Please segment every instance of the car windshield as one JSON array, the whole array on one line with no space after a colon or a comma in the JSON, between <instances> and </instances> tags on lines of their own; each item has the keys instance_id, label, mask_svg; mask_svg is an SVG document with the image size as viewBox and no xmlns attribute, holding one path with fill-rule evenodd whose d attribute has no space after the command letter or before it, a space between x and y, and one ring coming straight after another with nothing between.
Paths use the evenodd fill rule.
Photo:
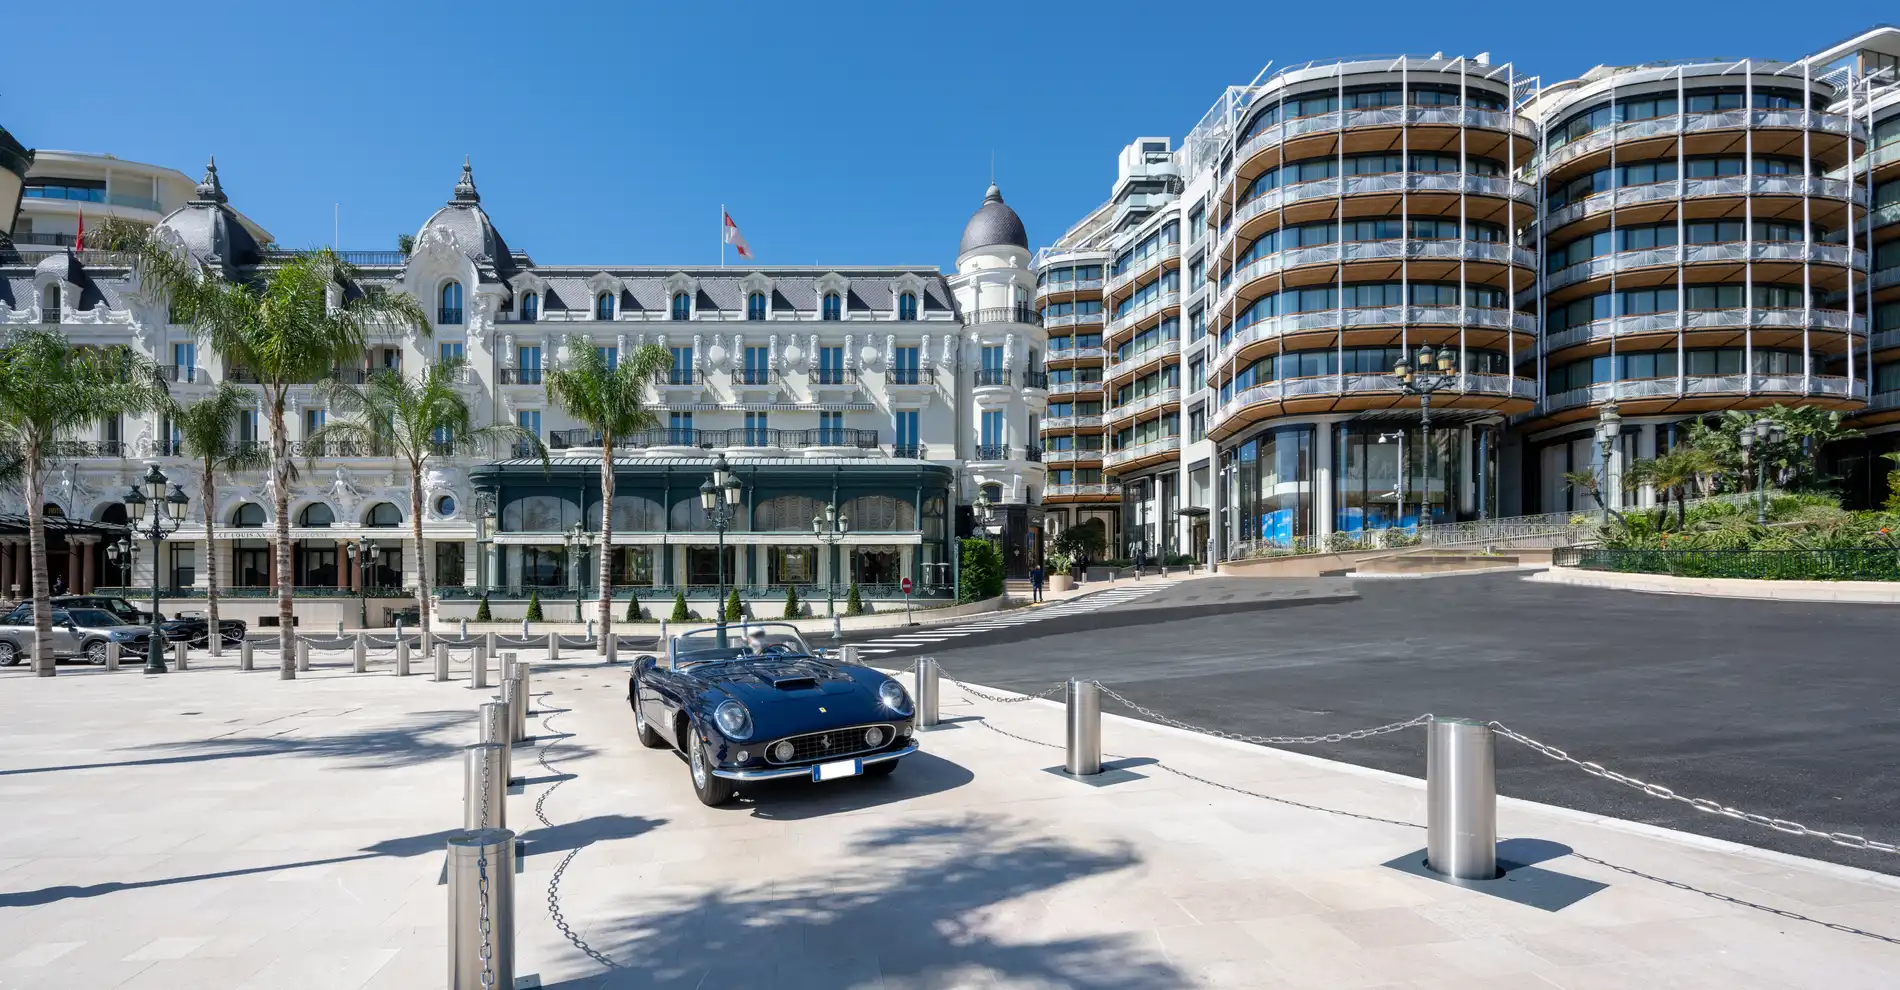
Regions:
<instances>
[{"instance_id":1,"label":"car windshield","mask_svg":"<svg viewBox=\"0 0 1900 990\"><path fill-rule=\"evenodd\" d=\"M68 607L73 609L96 610L103 610L125 619L132 619L142 614L124 598L87 596L68 600Z\"/></svg>"},{"instance_id":2,"label":"car windshield","mask_svg":"<svg viewBox=\"0 0 1900 990\"><path fill-rule=\"evenodd\" d=\"M126 624L109 612L100 608L88 608L70 608L67 613L73 623L85 627L99 627L116 626Z\"/></svg>"},{"instance_id":3,"label":"car windshield","mask_svg":"<svg viewBox=\"0 0 1900 990\"><path fill-rule=\"evenodd\" d=\"M674 638L673 647L675 663L682 666L707 662L724 661L762 654L781 655L810 655L810 650L796 629L788 624L769 624L743 627L733 626L692 630Z\"/></svg>"}]
</instances>

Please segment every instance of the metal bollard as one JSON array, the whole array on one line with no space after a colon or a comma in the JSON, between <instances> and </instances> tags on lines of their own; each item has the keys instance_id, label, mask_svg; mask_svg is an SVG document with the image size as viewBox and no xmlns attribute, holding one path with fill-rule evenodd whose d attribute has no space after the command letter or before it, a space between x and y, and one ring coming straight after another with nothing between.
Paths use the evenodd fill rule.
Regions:
<instances>
[{"instance_id":1,"label":"metal bollard","mask_svg":"<svg viewBox=\"0 0 1900 990\"><path fill-rule=\"evenodd\" d=\"M560 650L559 636L557 632L551 631L548 634L548 659L551 661L558 661Z\"/></svg>"},{"instance_id":2,"label":"metal bollard","mask_svg":"<svg viewBox=\"0 0 1900 990\"><path fill-rule=\"evenodd\" d=\"M471 668L472 672L472 687L478 689L485 689L487 685L487 671L488 655L486 647L480 643L476 643L472 648Z\"/></svg>"},{"instance_id":3,"label":"metal bollard","mask_svg":"<svg viewBox=\"0 0 1900 990\"><path fill-rule=\"evenodd\" d=\"M254 657L252 644L248 638L240 642L239 653L239 670L244 671L254 671Z\"/></svg>"},{"instance_id":4,"label":"metal bollard","mask_svg":"<svg viewBox=\"0 0 1900 990\"><path fill-rule=\"evenodd\" d=\"M1457 879L1493 879L1497 877L1496 841L1495 733L1487 724L1467 719L1436 718L1428 724L1427 757L1427 868Z\"/></svg>"},{"instance_id":5,"label":"metal bollard","mask_svg":"<svg viewBox=\"0 0 1900 990\"><path fill-rule=\"evenodd\" d=\"M439 682L446 682L449 678L450 661L447 643L438 642L435 647L435 660L434 681Z\"/></svg>"},{"instance_id":6,"label":"metal bollard","mask_svg":"<svg viewBox=\"0 0 1900 990\"><path fill-rule=\"evenodd\" d=\"M931 728L939 724L940 672L936 659L929 657L922 657L917 661L914 698L916 723L920 728ZM855 650L854 646L845 648L849 650Z\"/></svg>"},{"instance_id":7,"label":"metal bollard","mask_svg":"<svg viewBox=\"0 0 1900 990\"><path fill-rule=\"evenodd\" d=\"M498 701L484 702L478 709L478 742L500 744L504 746L503 768L505 775L511 774L512 746L508 708L505 703Z\"/></svg>"},{"instance_id":8,"label":"metal bollard","mask_svg":"<svg viewBox=\"0 0 1900 990\"><path fill-rule=\"evenodd\" d=\"M658 641L658 648L657 652L664 653L669 642L669 637L668 633L669 619L661 619Z\"/></svg>"},{"instance_id":9,"label":"metal bollard","mask_svg":"<svg viewBox=\"0 0 1900 990\"><path fill-rule=\"evenodd\" d=\"M187 644L183 643L178 643L174 645L174 659L175 669L179 671L183 671L188 669L188 651Z\"/></svg>"},{"instance_id":10,"label":"metal bollard","mask_svg":"<svg viewBox=\"0 0 1900 990\"><path fill-rule=\"evenodd\" d=\"M506 809L508 747L498 743L477 743L465 746L465 771L464 828L471 831L488 828L506 828Z\"/></svg>"},{"instance_id":11,"label":"metal bollard","mask_svg":"<svg viewBox=\"0 0 1900 990\"><path fill-rule=\"evenodd\" d=\"M465 640L468 638L467 621L466 617L459 620L459 638Z\"/></svg>"},{"instance_id":12,"label":"metal bollard","mask_svg":"<svg viewBox=\"0 0 1900 990\"><path fill-rule=\"evenodd\" d=\"M358 631L355 636L353 647L353 671L359 673L367 672L367 650L366 633Z\"/></svg>"},{"instance_id":13,"label":"metal bollard","mask_svg":"<svg viewBox=\"0 0 1900 990\"><path fill-rule=\"evenodd\" d=\"M521 638L526 639L530 637L530 629L529 620L525 616L522 622L522 629Z\"/></svg>"},{"instance_id":14,"label":"metal bollard","mask_svg":"<svg viewBox=\"0 0 1900 990\"><path fill-rule=\"evenodd\" d=\"M1067 755L1065 769L1071 775L1081 776L1101 774L1100 696L1098 684L1094 681L1072 678L1067 683L1066 697L1067 709Z\"/></svg>"},{"instance_id":15,"label":"metal bollard","mask_svg":"<svg viewBox=\"0 0 1900 990\"><path fill-rule=\"evenodd\" d=\"M295 654L296 670L306 672L310 670L309 649L308 641L298 637L295 641Z\"/></svg>"},{"instance_id":16,"label":"metal bollard","mask_svg":"<svg viewBox=\"0 0 1900 990\"><path fill-rule=\"evenodd\" d=\"M515 665L514 672L516 678L521 682L524 701L524 714L532 714L532 694L529 688L530 683L531 665L528 661L520 661Z\"/></svg>"},{"instance_id":17,"label":"metal bollard","mask_svg":"<svg viewBox=\"0 0 1900 990\"><path fill-rule=\"evenodd\" d=\"M603 628L601 637L602 649L606 664L617 663L618 636Z\"/></svg>"},{"instance_id":18,"label":"metal bollard","mask_svg":"<svg viewBox=\"0 0 1900 990\"><path fill-rule=\"evenodd\" d=\"M491 631L484 634L482 644L486 651L485 656L498 656L499 653L497 641L497 634Z\"/></svg>"},{"instance_id":19,"label":"metal bollard","mask_svg":"<svg viewBox=\"0 0 1900 990\"><path fill-rule=\"evenodd\" d=\"M488 829L458 834L447 841L449 910L448 955L450 990L497 990L514 987L515 939L514 910L515 834L507 829Z\"/></svg>"},{"instance_id":20,"label":"metal bollard","mask_svg":"<svg viewBox=\"0 0 1900 990\"><path fill-rule=\"evenodd\" d=\"M511 710L512 721L511 730L513 743L521 743L527 740L528 713L531 704L528 692L528 682L518 667L516 675L507 682L512 686L514 706Z\"/></svg>"},{"instance_id":21,"label":"metal bollard","mask_svg":"<svg viewBox=\"0 0 1900 990\"><path fill-rule=\"evenodd\" d=\"M121 644L115 640L108 642L106 653L106 671L118 671L121 658Z\"/></svg>"},{"instance_id":22,"label":"metal bollard","mask_svg":"<svg viewBox=\"0 0 1900 990\"><path fill-rule=\"evenodd\" d=\"M407 640L399 634L396 643L396 654L397 676L405 677L410 675L411 654Z\"/></svg>"}]
</instances>

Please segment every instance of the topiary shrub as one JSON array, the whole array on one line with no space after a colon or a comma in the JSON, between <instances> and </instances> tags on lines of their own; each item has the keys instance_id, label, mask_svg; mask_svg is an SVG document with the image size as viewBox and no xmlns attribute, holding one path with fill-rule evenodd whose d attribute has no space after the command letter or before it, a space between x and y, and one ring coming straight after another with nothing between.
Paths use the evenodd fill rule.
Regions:
<instances>
[{"instance_id":1,"label":"topiary shrub","mask_svg":"<svg viewBox=\"0 0 1900 990\"><path fill-rule=\"evenodd\" d=\"M480 622L489 622L493 621L492 614L488 598L485 593L480 599L477 611L475 615L475 621Z\"/></svg>"},{"instance_id":2,"label":"topiary shrub","mask_svg":"<svg viewBox=\"0 0 1900 990\"><path fill-rule=\"evenodd\" d=\"M967 603L985 600L1002 595L1004 586L1004 572L1001 554L989 541L967 537L961 541L959 602Z\"/></svg>"},{"instance_id":3,"label":"topiary shrub","mask_svg":"<svg viewBox=\"0 0 1900 990\"><path fill-rule=\"evenodd\" d=\"M802 616L803 608L795 588L788 585L783 617L787 619L796 619Z\"/></svg>"},{"instance_id":4,"label":"topiary shrub","mask_svg":"<svg viewBox=\"0 0 1900 990\"><path fill-rule=\"evenodd\" d=\"M691 615L687 605L686 597L683 590L677 590L673 607L669 620L676 623L690 621Z\"/></svg>"},{"instance_id":5,"label":"topiary shrub","mask_svg":"<svg viewBox=\"0 0 1900 990\"><path fill-rule=\"evenodd\" d=\"M734 588L731 592L725 608L725 620L729 622L740 621L743 617L743 608L738 590Z\"/></svg>"},{"instance_id":6,"label":"topiary shrub","mask_svg":"<svg viewBox=\"0 0 1900 990\"><path fill-rule=\"evenodd\" d=\"M856 616L864 614L864 608L859 586L855 581L850 585L845 607L844 616Z\"/></svg>"},{"instance_id":7,"label":"topiary shrub","mask_svg":"<svg viewBox=\"0 0 1900 990\"><path fill-rule=\"evenodd\" d=\"M538 622L545 621L541 602L538 591L532 593L526 612L526 620L530 622Z\"/></svg>"},{"instance_id":8,"label":"topiary shrub","mask_svg":"<svg viewBox=\"0 0 1900 990\"><path fill-rule=\"evenodd\" d=\"M637 596L630 596L624 620L630 622L635 622L640 621L642 614L642 610L638 601Z\"/></svg>"}]
</instances>

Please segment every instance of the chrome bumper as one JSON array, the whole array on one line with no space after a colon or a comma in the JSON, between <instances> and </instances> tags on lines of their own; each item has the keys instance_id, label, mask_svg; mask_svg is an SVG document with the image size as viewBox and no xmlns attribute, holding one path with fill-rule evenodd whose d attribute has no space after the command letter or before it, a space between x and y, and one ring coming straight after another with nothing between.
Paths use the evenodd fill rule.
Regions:
<instances>
[{"instance_id":1,"label":"chrome bumper","mask_svg":"<svg viewBox=\"0 0 1900 990\"><path fill-rule=\"evenodd\" d=\"M712 772L715 777L740 781L754 781L800 777L810 779L812 775L813 765L809 765L753 770L734 770L715 768ZM918 744L914 740L901 749L869 755L859 758L862 764L866 765L898 759L918 751Z\"/></svg>"}]
</instances>

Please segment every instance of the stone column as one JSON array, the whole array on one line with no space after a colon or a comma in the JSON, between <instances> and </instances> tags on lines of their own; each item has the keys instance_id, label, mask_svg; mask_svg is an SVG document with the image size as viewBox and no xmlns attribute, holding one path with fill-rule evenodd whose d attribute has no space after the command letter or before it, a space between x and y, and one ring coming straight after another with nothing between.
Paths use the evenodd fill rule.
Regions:
<instances>
[{"instance_id":1,"label":"stone column","mask_svg":"<svg viewBox=\"0 0 1900 990\"><path fill-rule=\"evenodd\" d=\"M79 594L91 594L95 586L95 562L97 542L97 538L88 538L79 543L81 558L81 577Z\"/></svg>"},{"instance_id":2,"label":"stone column","mask_svg":"<svg viewBox=\"0 0 1900 990\"><path fill-rule=\"evenodd\" d=\"M82 593L77 590L80 576L80 560L81 556L79 544L75 539L70 538L66 541L68 546L65 579L65 584L68 594L75 594Z\"/></svg>"}]
</instances>

